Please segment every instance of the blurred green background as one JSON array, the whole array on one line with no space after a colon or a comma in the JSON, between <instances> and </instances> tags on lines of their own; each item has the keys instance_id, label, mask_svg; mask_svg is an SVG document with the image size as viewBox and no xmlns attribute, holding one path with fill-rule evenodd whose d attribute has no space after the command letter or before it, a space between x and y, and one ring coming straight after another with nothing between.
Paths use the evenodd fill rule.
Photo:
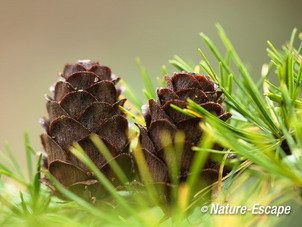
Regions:
<instances>
[{"instance_id":1,"label":"blurred green background","mask_svg":"<svg viewBox=\"0 0 302 227\"><path fill-rule=\"evenodd\" d=\"M33 147L37 150L41 150L39 135L44 132L37 122L40 116L46 115L44 93L49 93L48 87L56 81L58 72L62 71L64 63L72 63L79 59L90 59L99 60L101 64L108 65L114 73L120 76L134 88L141 95L142 82L135 58L139 56L152 77L161 76L161 66L177 55L196 64L201 58L196 48L201 48L213 63L217 64L213 59L197 33L202 32L211 37L215 43L219 44L219 39L215 29L215 23L219 22L224 28L244 61L249 64L255 78L259 76L262 64L268 61L266 50L266 41L270 40L276 47L280 47L289 37L293 27L297 27L302 32L302 22L301 17L302 1L285 0L249 1L245 0L213 1L193 0L183 1L161 1L155 0L151 1L117 0L105 1L101 0L71 1L60 0L46 1L34 1L0 0L0 101L0 150L4 150L4 141L8 141L20 161L25 160L25 154L23 146L23 133L26 129L29 133ZM173 67L168 67L170 74L174 71Z\"/></svg>"}]
</instances>

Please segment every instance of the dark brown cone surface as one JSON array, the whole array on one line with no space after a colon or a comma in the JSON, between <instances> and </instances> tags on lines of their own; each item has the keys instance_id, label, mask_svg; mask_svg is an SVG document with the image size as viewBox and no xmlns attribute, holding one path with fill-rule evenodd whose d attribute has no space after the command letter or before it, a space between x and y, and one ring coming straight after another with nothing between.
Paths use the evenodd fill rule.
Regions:
<instances>
[{"instance_id":1,"label":"dark brown cone surface","mask_svg":"<svg viewBox=\"0 0 302 227\"><path fill-rule=\"evenodd\" d=\"M221 98L222 92L217 90L218 86L207 76L203 76L193 73L175 73L172 78L165 76L167 87L157 90L158 101L150 98L148 108L144 107L144 115L146 123L146 128L140 125L137 125L140 131L140 145L144 154L146 162L149 168L150 174L155 184L164 184L169 185L171 182L168 169L169 157L166 157L164 150L167 144L163 144L163 132L168 133L173 145L175 135L178 131L182 131L186 135L180 162L180 171L178 177L180 182L185 181L190 174L190 170L195 153L192 149L193 146L197 146L202 136L202 129L198 126L202 118L192 118L172 108L171 103L181 108L186 108L188 99L192 100L225 122L231 117L231 113L226 113L222 105L223 99ZM203 169L200 170L200 178L204 182L211 183L217 180L218 176L218 172L215 164L209 158Z\"/></svg>"},{"instance_id":2,"label":"dark brown cone surface","mask_svg":"<svg viewBox=\"0 0 302 227\"><path fill-rule=\"evenodd\" d=\"M89 199L92 197L101 197L105 191L103 187L85 165L70 152L70 147L77 142L102 173L111 181L113 185L118 186L120 183L111 168L108 162L94 145L90 138L92 134L97 135L104 143L114 159L120 166L124 170L126 175L131 176L132 170L131 158L129 154L129 143L127 134L128 130L128 122L119 109L119 106L123 106L125 100L119 100L118 98L120 91L115 85L119 78L113 78L109 67L100 65L94 61L86 60L73 64L69 64L65 65L63 72L53 87L54 98L47 97L47 106L48 118L44 117L40 119L40 124L46 131L41 137L41 141L44 149L47 155L47 159L44 157L44 163L52 175L62 184L80 196ZM46 178L42 181L49 185L50 183Z\"/></svg>"}]
</instances>

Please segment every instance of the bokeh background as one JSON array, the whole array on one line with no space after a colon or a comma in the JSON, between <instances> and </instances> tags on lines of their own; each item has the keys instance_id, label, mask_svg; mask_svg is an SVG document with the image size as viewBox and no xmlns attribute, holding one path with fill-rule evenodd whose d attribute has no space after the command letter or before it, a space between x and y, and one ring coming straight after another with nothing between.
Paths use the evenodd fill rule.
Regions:
<instances>
[{"instance_id":1,"label":"bokeh background","mask_svg":"<svg viewBox=\"0 0 302 227\"><path fill-rule=\"evenodd\" d=\"M196 48L201 48L213 63L217 64L213 59L198 34L202 32L211 37L215 43L220 44L215 28L215 23L219 22L223 26L243 60L249 64L254 78L259 77L262 64L268 61L266 50L267 45L266 41L270 40L276 47L280 47L289 38L291 31L295 26L302 32L302 22L301 17L302 1L268 0L264 1L256 0L217 0L213 1L197 0L150 1L118 0L105 1L101 0L75 0L69 1L63 0L41 1L0 0L0 134L0 150L4 150L4 142L8 141L21 164L25 158L23 134L26 129L29 133L34 150L41 150L39 135L44 132L38 123L38 118L46 114L44 94L49 93L48 89L50 85L56 81L58 72L62 70L65 63L72 63L79 59L92 59L99 60L102 64L110 66L115 74L122 77L141 95L142 80L134 58L139 57L153 79L161 75L161 68L163 64L168 65L168 61L176 54L185 59L197 64L201 58ZM173 73L173 67L168 67L169 72Z\"/></svg>"}]
</instances>

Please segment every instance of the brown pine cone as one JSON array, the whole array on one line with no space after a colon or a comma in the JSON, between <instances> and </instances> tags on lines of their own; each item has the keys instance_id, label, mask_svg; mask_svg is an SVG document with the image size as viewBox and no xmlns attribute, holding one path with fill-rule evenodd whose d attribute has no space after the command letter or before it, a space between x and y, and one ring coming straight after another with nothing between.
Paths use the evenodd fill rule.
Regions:
<instances>
[{"instance_id":1,"label":"brown pine cone","mask_svg":"<svg viewBox=\"0 0 302 227\"><path fill-rule=\"evenodd\" d=\"M132 170L131 158L129 154L128 123L118 106L123 106L125 99L118 100L120 92L115 85L119 78L112 79L111 71L109 67L100 65L94 61L86 60L84 61L79 61L75 64L69 64L65 65L63 72L59 75L59 79L53 87L54 99L46 95L47 103L48 119L44 117L40 119L40 123L46 131L41 137L41 141L48 158L44 162L45 166L54 177L62 184L80 196L90 199L92 197L100 197L104 194L105 190L99 181L95 178L93 173L69 151L70 147L76 142L80 145L89 157L103 174L117 187L120 183L106 160L101 153L94 145L90 139L91 134L95 134L104 142L114 159L126 173L130 177ZM43 182L51 186L51 182L44 178Z\"/></svg>"},{"instance_id":2,"label":"brown pine cone","mask_svg":"<svg viewBox=\"0 0 302 227\"><path fill-rule=\"evenodd\" d=\"M165 76L167 87L157 90L158 100L150 99L148 108L145 108L144 115L146 123L146 128L137 124L140 130L140 135L139 139L142 150L152 178L154 183L159 184L165 184L169 185L171 181L168 170L168 165L169 161L165 154L164 150L167 145L162 142L163 132L168 132L172 139L173 144L175 135L179 131L185 132L185 140L180 163L180 171L178 177L180 182L185 181L190 173L189 171L191 167L195 151L191 150L193 146L197 146L200 141L203 132L199 125L201 118L193 118L178 111L170 106L172 104L182 108L186 108L188 104L186 100L190 99L222 120L225 121L231 117L231 113L225 113L224 107L220 104L223 102L222 95L222 91L217 91L218 86L207 76L202 76L195 73L187 73L183 72L174 74L172 78ZM203 181L210 183L217 180L218 172L214 162L208 159L200 174Z\"/></svg>"}]
</instances>

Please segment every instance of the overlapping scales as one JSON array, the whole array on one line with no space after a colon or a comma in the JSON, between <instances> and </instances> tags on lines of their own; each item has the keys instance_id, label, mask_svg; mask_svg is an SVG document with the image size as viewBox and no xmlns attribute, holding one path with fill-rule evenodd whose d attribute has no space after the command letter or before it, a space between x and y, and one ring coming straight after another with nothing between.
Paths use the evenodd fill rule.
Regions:
<instances>
[{"instance_id":1,"label":"overlapping scales","mask_svg":"<svg viewBox=\"0 0 302 227\"><path fill-rule=\"evenodd\" d=\"M170 136L172 144L175 143L174 139L177 132L182 131L185 135L185 139L182 152L180 164L180 170L178 177L181 181L185 181L189 175L195 153L192 149L193 146L197 146L202 136L203 132L199 125L202 119L197 117L193 118L174 109L170 106L173 104L181 108L186 108L188 104L187 99L191 99L202 107L222 120L225 121L231 117L231 113L225 113L225 109L222 103L222 92L218 90L218 86L207 76L199 75L195 73L186 73L176 73L173 77L165 76L167 87L163 88L157 90L157 101L150 99L147 107L144 107L144 115L146 123L146 128L137 124L140 131L140 135L139 139L141 147L153 181L153 183L170 185L171 181L168 168L169 158L164 151L167 145L163 140L164 132ZM209 158L203 169L200 170L200 175L203 180L210 183L217 180L218 172L214 163ZM175 152L170 149L169 152Z\"/></svg>"},{"instance_id":2,"label":"overlapping scales","mask_svg":"<svg viewBox=\"0 0 302 227\"><path fill-rule=\"evenodd\" d=\"M95 146L90 139L91 134L97 135L104 143L114 159L129 177L132 173L132 169L131 158L129 152L128 127L128 123L122 112L119 110L119 106L123 106L125 99L118 100L120 89L115 85L119 78L112 78L111 69L106 66L102 66L96 61L80 61L76 64L69 64L65 65L64 70L59 79L53 87L54 98L47 97L47 106L48 118L44 117L40 119L40 123L46 131L41 137L41 141L44 149L47 155L47 161L46 166L52 175L61 183L81 196L96 197L102 196L104 192L104 188L95 178L93 173L70 152L70 147L77 142L81 146L88 156L98 168L114 185L118 186L120 183L112 170L108 162L101 153ZM46 178L43 183L51 184Z\"/></svg>"}]
</instances>

